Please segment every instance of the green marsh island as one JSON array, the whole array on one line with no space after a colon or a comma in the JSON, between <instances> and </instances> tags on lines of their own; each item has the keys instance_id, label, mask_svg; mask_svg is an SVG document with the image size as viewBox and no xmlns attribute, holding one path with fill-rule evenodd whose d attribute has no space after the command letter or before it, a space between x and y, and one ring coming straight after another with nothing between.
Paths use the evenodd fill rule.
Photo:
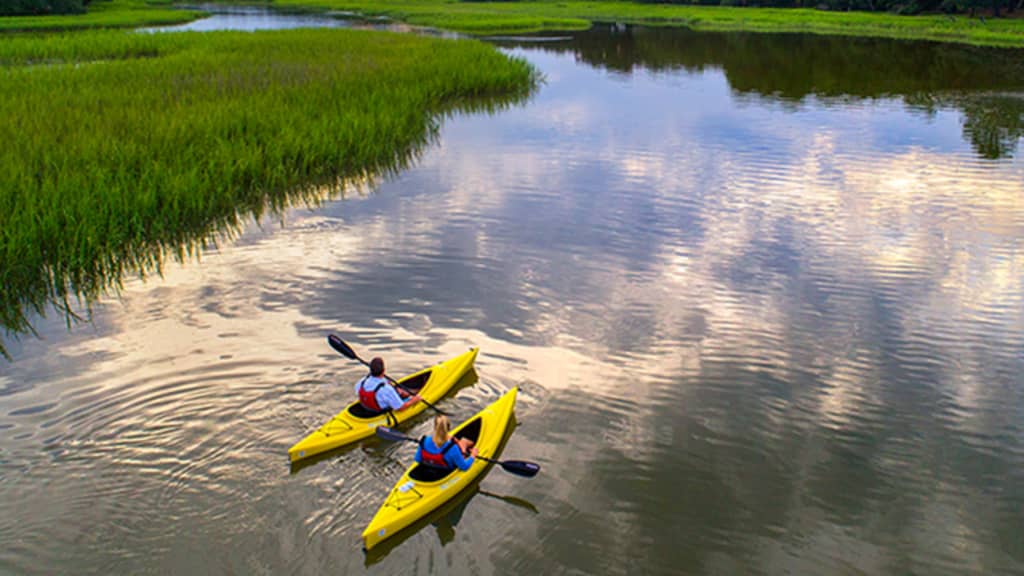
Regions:
<instances>
[{"instance_id":1,"label":"green marsh island","mask_svg":"<svg viewBox=\"0 0 1024 576\"><path fill-rule=\"evenodd\" d=\"M154 270L166 253L182 254L247 216L281 204L319 184L366 177L399 168L435 133L440 116L452 108L484 106L527 95L539 80L531 67L480 42L362 31L320 30L151 34L106 30L0 36L0 110L0 142L0 274L4 285L0 321L9 332L28 329L27 309L41 314L50 303L69 310L75 297L90 298L115 285L125 272Z\"/></svg>"}]
</instances>

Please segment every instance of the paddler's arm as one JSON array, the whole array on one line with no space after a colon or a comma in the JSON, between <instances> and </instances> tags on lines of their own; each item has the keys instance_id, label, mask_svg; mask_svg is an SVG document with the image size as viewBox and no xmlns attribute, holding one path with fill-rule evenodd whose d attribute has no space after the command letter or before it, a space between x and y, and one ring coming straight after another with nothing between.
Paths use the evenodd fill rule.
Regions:
<instances>
[{"instance_id":1,"label":"paddler's arm","mask_svg":"<svg viewBox=\"0 0 1024 576\"><path fill-rule=\"evenodd\" d=\"M415 394L407 399L397 410L400 411L404 410L417 402L422 398L417 394Z\"/></svg>"},{"instance_id":2,"label":"paddler's arm","mask_svg":"<svg viewBox=\"0 0 1024 576\"><path fill-rule=\"evenodd\" d=\"M419 395L415 395L404 401L399 395L396 389L391 386L384 386L377 393L377 402L383 409L395 411L402 411L420 399Z\"/></svg>"},{"instance_id":3,"label":"paddler's arm","mask_svg":"<svg viewBox=\"0 0 1024 576\"><path fill-rule=\"evenodd\" d=\"M446 459L450 459L448 464L453 464L461 470L464 471L469 470L475 460L474 457L477 453L477 450L474 446L470 451L471 455L469 458L465 458L460 450L456 448L448 451L446 455Z\"/></svg>"}]
</instances>

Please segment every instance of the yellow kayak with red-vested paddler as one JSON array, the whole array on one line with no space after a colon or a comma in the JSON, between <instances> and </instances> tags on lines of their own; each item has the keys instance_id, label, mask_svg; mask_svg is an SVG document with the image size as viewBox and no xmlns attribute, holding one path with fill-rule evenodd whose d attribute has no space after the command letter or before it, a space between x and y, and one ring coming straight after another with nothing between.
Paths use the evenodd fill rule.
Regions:
<instances>
[{"instance_id":1,"label":"yellow kayak with red-vested paddler","mask_svg":"<svg viewBox=\"0 0 1024 576\"><path fill-rule=\"evenodd\" d=\"M472 368L479 349L475 347L465 353L400 379L398 383L407 389L420 395L426 402L418 402L402 411L376 414L370 413L356 400L330 420L304 438L289 449L289 460L293 462L319 454L374 435L377 426L394 426L413 418L427 408L427 403L437 403Z\"/></svg>"}]
</instances>

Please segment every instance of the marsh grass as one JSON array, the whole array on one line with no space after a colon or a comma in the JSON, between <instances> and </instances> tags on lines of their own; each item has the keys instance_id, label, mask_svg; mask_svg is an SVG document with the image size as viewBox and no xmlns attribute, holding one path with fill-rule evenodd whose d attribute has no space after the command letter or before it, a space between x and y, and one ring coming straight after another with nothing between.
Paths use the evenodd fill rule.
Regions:
<instances>
[{"instance_id":1,"label":"marsh grass","mask_svg":"<svg viewBox=\"0 0 1024 576\"><path fill-rule=\"evenodd\" d=\"M474 34L534 32L544 30L571 30L586 29L594 22L614 22L666 26L680 26L700 30L726 31L791 32L913 39L1008 47L1024 47L1024 19L977 19L939 15L904 16L882 13L852 12L832 12L809 9L750 8L585 0L510 2L453 2L445 0L275 0L272 5L278 7L348 10L365 14L386 16L415 24L449 29Z\"/></svg>"},{"instance_id":2,"label":"marsh grass","mask_svg":"<svg viewBox=\"0 0 1024 576\"><path fill-rule=\"evenodd\" d=\"M0 277L4 287L0 310L0 322L10 333L30 330L27 312L43 313L51 304L67 311L118 284L125 274L156 271L168 255L183 259L212 237L232 231L249 218L299 202L316 202L315 186L369 178L404 167L435 134L441 117L455 109L483 109L526 96L537 82L536 72L522 60L509 58L483 43L370 32L331 30L294 30L259 33L183 33L147 35L110 31L26 37L0 43L0 216Z\"/></svg>"},{"instance_id":3,"label":"marsh grass","mask_svg":"<svg viewBox=\"0 0 1024 576\"><path fill-rule=\"evenodd\" d=\"M203 11L172 9L170 1L120 0L92 0L84 14L47 16L17 16L0 18L0 32L33 31L49 31L79 29L114 28L168 25L188 22L204 16Z\"/></svg>"}]
</instances>

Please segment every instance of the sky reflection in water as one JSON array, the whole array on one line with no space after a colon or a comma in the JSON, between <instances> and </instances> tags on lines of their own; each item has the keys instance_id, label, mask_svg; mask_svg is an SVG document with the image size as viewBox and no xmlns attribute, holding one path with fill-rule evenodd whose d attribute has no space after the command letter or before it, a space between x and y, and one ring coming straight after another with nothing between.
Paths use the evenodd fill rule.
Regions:
<instances>
[{"instance_id":1,"label":"sky reflection in water","mask_svg":"<svg viewBox=\"0 0 1024 576\"><path fill-rule=\"evenodd\" d=\"M584 54L546 45L514 49L544 70L548 83L529 104L492 116L458 116L445 122L440 141L414 168L375 190L267 222L189 265L169 267L163 279L129 283L122 297L98 306L94 324L66 331L57 320L41 324L42 338L13 345L16 360L0 373L0 474L4 492L0 539L19 543L0 553L0 567L28 572L113 567L118 571L363 571L357 536L412 453L409 448L371 442L289 476L286 447L339 409L361 369L334 354L322 339L331 330L401 373L479 344L479 382L446 403L461 420L513 385L522 385L517 428L504 456L539 461L545 472L529 482L493 471L480 487L530 501L539 515L485 497L471 500L445 549L429 527L370 568L371 573L426 572L431 561L457 573L997 573L1024 569L1024 428L1024 265L1024 163L1010 155L989 159L966 137L959 100L939 98L927 114L902 95L840 98L811 92L791 99L736 88L734 76L711 64L699 70L591 67Z\"/></svg>"}]
</instances>

